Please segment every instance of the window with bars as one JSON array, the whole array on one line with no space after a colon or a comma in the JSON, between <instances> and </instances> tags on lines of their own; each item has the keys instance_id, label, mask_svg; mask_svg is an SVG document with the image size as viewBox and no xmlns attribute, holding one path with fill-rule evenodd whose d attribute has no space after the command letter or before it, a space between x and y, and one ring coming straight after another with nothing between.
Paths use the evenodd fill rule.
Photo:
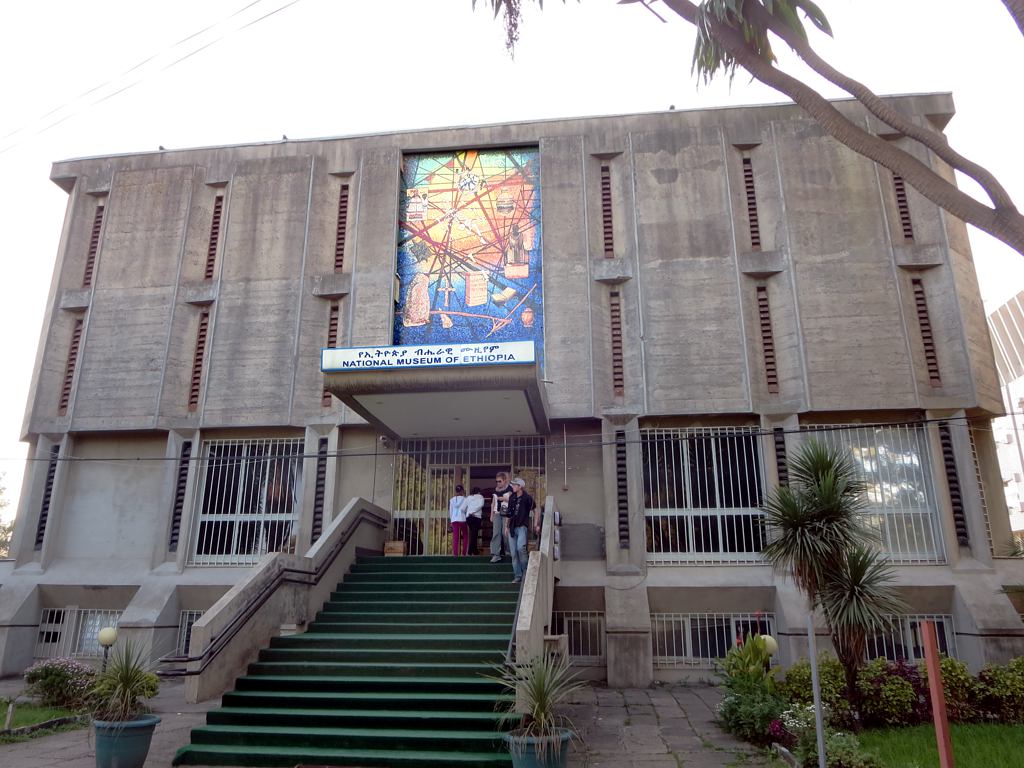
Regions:
<instances>
[{"instance_id":1,"label":"window with bars","mask_svg":"<svg viewBox=\"0 0 1024 768\"><path fill-rule=\"evenodd\" d=\"M751 157L743 157L742 162L744 185L744 189L748 218L748 229L752 251L761 251L761 242L758 210L752 161Z\"/></svg>"},{"instance_id":2,"label":"window with bars","mask_svg":"<svg viewBox=\"0 0 1024 768\"><path fill-rule=\"evenodd\" d=\"M609 164L602 164L600 170L601 205L602 217L603 251L605 258L614 258L614 250L613 203L611 179L611 170Z\"/></svg>"},{"instance_id":3,"label":"window with bars","mask_svg":"<svg viewBox=\"0 0 1024 768\"><path fill-rule=\"evenodd\" d=\"M75 318L72 331L58 406L58 415L62 416L66 415L70 400L84 326L84 318L80 316Z\"/></svg>"},{"instance_id":4,"label":"window with bars","mask_svg":"<svg viewBox=\"0 0 1024 768\"><path fill-rule=\"evenodd\" d=\"M332 301L329 306L328 329L326 343L327 348L334 348L337 343L340 313L340 303L337 301ZM321 406L325 408L331 407L332 403L332 394L327 388L323 388L321 398Z\"/></svg>"},{"instance_id":5,"label":"window with bars","mask_svg":"<svg viewBox=\"0 0 1024 768\"><path fill-rule=\"evenodd\" d=\"M210 310L203 310L199 318L190 383L188 399L188 411L193 412L198 409L201 389L203 367L208 336L210 314Z\"/></svg>"},{"instance_id":6,"label":"window with bars","mask_svg":"<svg viewBox=\"0 0 1024 768\"><path fill-rule=\"evenodd\" d=\"M347 232L350 186L347 182L340 185L336 227L336 232L334 262L334 271L340 273L343 269Z\"/></svg>"},{"instance_id":7,"label":"window with bars","mask_svg":"<svg viewBox=\"0 0 1024 768\"><path fill-rule=\"evenodd\" d=\"M829 425L803 429L805 434L827 445L842 447L848 450L866 485L864 521L877 534L881 549L894 563L935 563L944 561L944 551L933 494L926 433L923 425L884 425Z\"/></svg>"},{"instance_id":8,"label":"window with bars","mask_svg":"<svg viewBox=\"0 0 1024 768\"><path fill-rule=\"evenodd\" d=\"M909 243L914 242L914 233L909 206L908 198L904 179L899 174L893 174L893 185L902 234L905 241Z\"/></svg>"},{"instance_id":9,"label":"window with bars","mask_svg":"<svg viewBox=\"0 0 1024 768\"><path fill-rule=\"evenodd\" d=\"M869 638L866 651L866 659L885 658L891 661L902 660L914 662L925 658L922 622L929 621L934 623L940 653L957 658L955 631L952 616L945 614L909 614L891 616L886 627Z\"/></svg>"},{"instance_id":10,"label":"window with bars","mask_svg":"<svg viewBox=\"0 0 1024 768\"><path fill-rule=\"evenodd\" d=\"M610 291L609 296L610 336L611 343L612 377L613 391L615 395L624 395L624 363L623 350L622 305L620 291Z\"/></svg>"},{"instance_id":11,"label":"window with bars","mask_svg":"<svg viewBox=\"0 0 1024 768\"><path fill-rule=\"evenodd\" d=\"M221 194L216 196L212 214L207 256L204 273L204 280L212 280L214 276L215 270L217 250L220 237L223 211L224 196Z\"/></svg>"},{"instance_id":12,"label":"window with bars","mask_svg":"<svg viewBox=\"0 0 1024 768\"><path fill-rule=\"evenodd\" d=\"M95 270L95 263L99 245L105 207L101 202L96 208L94 215L94 219L91 231L83 277L82 287L85 288L91 287Z\"/></svg>"},{"instance_id":13,"label":"window with bars","mask_svg":"<svg viewBox=\"0 0 1024 768\"><path fill-rule=\"evenodd\" d=\"M209 440L203 442L195 508L198 512L192 526L189 565L223 565L243 567L253 565L267 552L293 551L301 493L303 439L274 438L249 440Z\"/></svg>"},{"instance_id":14,"label":"window with bars","mask_svg":"<svg viewBox=\"0 0 1024 768\"><path fill-rule=\"evenodd\" d=\"M774 615L770 613L651 613L654 668L692 668L713 669L717 660L725 657L731 648L754 634L774 634Z\"/></svg>"},{"instance_id":15,"label":"window with bars","mask_svg":"<svg viewBox=\"0 0 1024 768\"><path fill-rule=\"evenodd\" d=\"M759 562L766 536L760 507L764 496L763 464L759 434L756 429L728 427L681 429L641 429L647 557L649 563L697 562Z\"/></svg>"},{"instance_id":16,"label":"window with bars","mask_svg":"<svg viewBox=\"0 0 1024 768\"><path fill-rule=\"evenodd\" d=\"M102 655L102 649L98 641L98 632L108 626L116 627L121 617L121 610L85 609L74 607L64 608L44 608L41 613L34 655L38 659L61 657L98 657Z\"/></svg>"},{"instance_id":17,"label":"window with bars","mask_svg":"<svg viewBox=\"0 0 1024 768\"><path fill-rule=\"evenodd\" d=\"M602 611L552 611L551 634L563 634L567 636L570 661L574 666L605 666L606 659L605 617Z\"/></svg>"},{"instance_id":18,"label":"window with bars","mask_svg":"<svg viewBox=\"0 0 1024 768\"><path fill-rule=\"evenodd\" d=\"M192 629L193 625L202 615L204 611L198 610L184 610L180 612L177 643L176 647L178 655L188 655Z\"/></svg>"}]
</instances>

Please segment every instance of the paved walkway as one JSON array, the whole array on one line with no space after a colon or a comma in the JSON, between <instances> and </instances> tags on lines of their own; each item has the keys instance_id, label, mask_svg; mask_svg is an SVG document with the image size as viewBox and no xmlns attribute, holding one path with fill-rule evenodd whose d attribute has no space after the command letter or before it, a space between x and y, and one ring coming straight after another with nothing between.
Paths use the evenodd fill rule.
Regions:
<instances>
[{"instance_id":1,"label":"paved walkway","mask_svg":"<svg viewBox=\"0 0 1024 768\"><path fill-rule=\"evenodd\" d=\"M714 708L721 696L720 690L712 687L661 686L650 689L615 690L597 686L581 690L567 711L582 735L571 756L570 768L754 768L769 765L766 759L757 751L720 730L714 723ZM4 768L95 768L94 745L88 729L81 729L0 746L0 765ZM167 768L176 750L188 742L190 729L205 722L205 712L219 704L218 700L193 705L185 704L182 681L164 681L152 707L162 720L155 733L145 768ZM0 699L19 694L23 686L21 678L0 679Z\"/></svg>"}]
</instances>

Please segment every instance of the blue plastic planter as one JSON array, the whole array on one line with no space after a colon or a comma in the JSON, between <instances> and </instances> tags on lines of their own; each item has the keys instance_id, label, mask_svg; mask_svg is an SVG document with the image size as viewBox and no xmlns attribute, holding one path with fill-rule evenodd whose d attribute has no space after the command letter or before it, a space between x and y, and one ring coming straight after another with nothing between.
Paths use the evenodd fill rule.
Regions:
<instances>
[{"instance_id":1,"label":"blue plastic planter","mask_svg":"<svg viewBox=\"0 0 1024 768\"><path fill-rule=\"evenodd\" d=\"M543 738L517 735L513 733L504 734L504 739L509 747L512 760L513 768L565 768L568 763L568 751L571 734L570 730L560 730L557 734L551 737ZM538 752L538 746L542 745L546 747L542 752Z\"/></svg>"},{"instance_id":2,"label":"blue plastic planter","mask_svg":"<svg viewBox=\"0 0 1024 768\"><path fill-rule=\"evenodd\" d=\"M160 719L154 715L143 715L128 721L94 721L96 740L96 768L142 768L148 753L153 732Z\"/></svg>"}]
</instances>

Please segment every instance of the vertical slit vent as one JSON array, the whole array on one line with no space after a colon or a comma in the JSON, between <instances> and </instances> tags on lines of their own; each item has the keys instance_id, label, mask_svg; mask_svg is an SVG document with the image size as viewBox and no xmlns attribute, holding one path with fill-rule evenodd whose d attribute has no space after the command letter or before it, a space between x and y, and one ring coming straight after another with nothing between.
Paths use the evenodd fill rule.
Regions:
<instances>
[{"instance_id":1,"label":"vertical slit vent","mask_svg":"<svg viewBox=\"0 0 1024 768\"><path fill-rule=\"evenodd\" d=\"M340 310L340 305L338 301L334 301L330 305L329 321L327 339L327 348L334 348L337 344ZM322 393L322 407L331 407L332 403L331 393L325 387Z\"/></svg>"},{"instance_id":2,"label":"vertical slit vent","mask_svg":"<svg viewBox=\"0 0 1024 768\"><path fill-rule=\"evenodd\" d=\"M627 449L625 431L617 430L615 434L615 447L617 494L617 519L620 549L628 549L630 544L629 527L629 514L627 468Z\"/></svg>"},{"instance_id":3,"label":"vertical slit vent","mask_svg":"<svg viewBox=\"0 0 1024 768\"><path fill-rule=\"evenodd\" d=\"M614 258L612 192L610 172L610 167L606 164L602 164L600 172L601 201L604 253L604 258Z\"/></svg>"},{"instance_id":4,"label":"vertical slit vent","mask_svg":"<svg viewBox=\"0 0 1024 768\"><path fill-rule=\"evenodd\" d=\"M947 422L940 422L938 428L943 459L957 539L960 545L969 545L969 537L961 490L950 428Z\"/></svg>"},{"instance_id":5,"label":"vertical slit vent","mask_svg":"<svg viewBox=\"0 0 1024 768\"><path fill-rule=\"evenodd\" d=\"M742 158L744 185L748 217L748 221L751 249L755 251L761 250L758 212L751 157Z\"/></svg>"},{"instance_id":6,"label":"vertical slit vent","mask_svg":"<svg viewBox=\"0 0 1024 768\"><path fill-rule=\"evenodd\" d=\"M624 395L624 369L623 358L621 298L618 291L612 291L609 295L611 339L612 365L612 378L614 394L619 395Z\"/></svg>"},{"instance_id":7,"label":"vertical slit vent","mask_svg":"<svg viewBox=\"0 0 1024 768\"><path fill-rule=\"evenodd\" d=\"M181 448L177 475L169 536L168 548L170 552L176 552L178 547L181 521L186 491L192 446L192 441L183 441Z\"/></svg>"},{"instance_id":8,"label":"vertical slit vent","mask_svg":"<svg viewBox=\"0 0 1024 768\"><path fill-rule=\"evenodd\" d=\"M210 313L205 309L200 316L193 363L188 402L188 410L193 412L197 410L199 401L202 371L206 348Z\"/></svg>"},{"instance_id":9,"label":"vertical slit vent","mask_svg":"<svg viewBox=\"0 0 1024 768\"><path fill-rule=\"evenodd\" d=\"M322 534L323 526L323 516L325 496L328 444L328 438L323 437L318 440L314 502L312 523L311 544L315 543Z\"/></svg>"},{"instance_id":10,"label":"vertical slit vent","mask_svg":"<svg viewBox=\"0 0 1024 768\"><path fill-rule=\"evenodd\" d=\"M204 276L205 280L213 280L216 256L220 233L223 210L223 195L217 195L215 199L213 211L212 215L207 257Z\"/></svg>"},{"instance_id":11,"label":"vertical slit vent","mask_svg":"<svg viewBox=\"0 0 1024 768\"><path fill-rule=\"evenodd\" d=\"M96 208L91 232L84 273L82 287L86 288L91 286L95 267L95 263L100 237L104 213L104 205L100 204Z\"/></svg>"},{"instance_id":12,"label":"vertical slit vent","mask_svg":"<svg viewBox=\"0 0 1024 768\"><path fill-rule=\"evenodd\" d=\"M775 395L779 392L777 363L771 319L768 293L766 286L758 286L756 290L763 355L763 360L768 392Z\"/></svg>"},{"instance_id":13,"label":"vertical slit vent","mask_svg":"<svg viewBox=\"0 0 1024 768\"><path fill-rule=\"evenodd\" d=\"M349 195L349 184L342 184L340 190L339 197L335 248L334 271L341 272L343 267L345 245L347 234L347 226Z\"/></svg>"},{"instance_id":14,"label":"vertical slit vent","mask_svg":"<svg viewBox=\"0 0 1024 768\"><path fill-rule=\"evenodd\" d=\"M905 183L901 175L893 174L893 183L896 199L899 217L903 236L906 242L914 242L914 235Z\"/></svg>"},{"instance_id":15,"label":"vertical slit vent","mask_svg":"<svg viewBox=\"0 0 1024 768\"><path fill-rule=\"evenodd\" d=\"M75 319L66 364L59 402L58 415L62 416L66 415L69 404L72 387L84 324L84 319L80 317Z\"/></svg>"},{"instance_id":16,"label":"vertical slit vent","mask_svg":"<svg viewBox=\"0 0 1024 768\"><path fill-rule=\"evenodd\" d=\"M783 428L777 427L772 430L773 443L779 486L781 487L789 485L788 465L786 449L785 432Z\"/></svg>"},{"instance_id":17,"label":"vertical slit vent","mask_svg":"<svg viewBox=\"0 0 1024 768\"><path fill-rule=\"evenodd\" d=\"M50 451L50 457L48 465L34 546L35 551L41 550L43 544L55 477L58 464L59 446L51 446Z\"/></svg>"},{"instance_id":18,"label":"vertical slit vent","mask_svg":"<svg viewBox=\"0 0 1024 768\"><path fill-rule=\"evenodd\" d=\"M941 379L937 357L935 341L930 319L924 287L921 279L912 279L912 284L916 310L919 323L929 381L932 388L941 386Z\"/></svg>"}]
</instances>

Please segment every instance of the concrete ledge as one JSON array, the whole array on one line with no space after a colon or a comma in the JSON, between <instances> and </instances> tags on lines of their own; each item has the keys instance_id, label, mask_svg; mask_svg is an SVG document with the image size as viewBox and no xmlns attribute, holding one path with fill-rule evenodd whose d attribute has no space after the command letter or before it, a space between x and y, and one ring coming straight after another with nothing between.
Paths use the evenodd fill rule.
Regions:
<instances>
[{"instance_id":1,"label":"concrete ledge","mask_svg":"<svg viewBox=\"0 0 1024 768\"><path fill-rule=\"evenodd\" d=\"M205 281L201 283L187 283L182 286L181 293L182 300L186 303L194 305L208 305L213 303L217 299L219 291L217 283Z\"/></svg>"},{"instance_id":2,"label":"concrete ledge","mask_svg":"<svg viewBox=\"0 0 1024 768\"><path fill-rule=\"evenodd\" d=\"M62 310L73 311L79 311L88 309L91 299L91 289L85 289L67 290L62 293L59 306Z\"/></svg>"},{"instance_id":3,"label":"concrete ledge","mask_svg":"<svg viewBox=\"0 0 1024 768\"><path fill-rule=\"evenodd\" d=\"M311 276L311 293L315 296L326 299L335 299L349 294L351 290L351 273L325 273Z\"/></svg>"},{"instance_id":4,"label":"concrete ledge","mask_svg":"<svg viewBox=\"0 0 1024 768\"><path fill-rule=\"evenodd\" d=\"M738 262L741 273L754 277L766 277L784 271L788 265L788 260L782 251L776 250L774 251L746 251L738 254Z\"/></svg>"},{"instance_id":5,"label":"concrete ledge","mask_svg":"<svg viewBox=\"0 0 1024 768\"><path fill-rule=\"evenodd\" d=\"M610 259L599 259L591 262L591 273L594 280L607 285L617 285L633 279L633 268L631 263L623 258L617 257Z\"/></svg>"},{"instance_id":6,"label":"concrete ledge","mask_svg":"<svg viewBox=\"0 0 1024 768\"><path fill-rule=\"evenodd\" d=\"M945 263L945 252L942 246L935 244L905 244L893 246L896 265L903 268L913 270L921 270L940 266Z\"/></svg>"}]
</instances>

